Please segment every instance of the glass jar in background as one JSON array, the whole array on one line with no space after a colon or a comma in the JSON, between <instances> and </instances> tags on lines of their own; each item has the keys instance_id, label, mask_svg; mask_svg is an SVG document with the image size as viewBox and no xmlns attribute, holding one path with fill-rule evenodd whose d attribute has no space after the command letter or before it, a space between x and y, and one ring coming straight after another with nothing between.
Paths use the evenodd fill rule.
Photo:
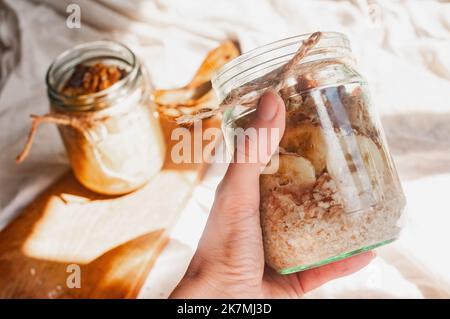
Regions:
<instances>
[{"instance_id":1,"label":"glass jar in background","mask_svg":"<svg viewBox=\"0 0 450 319\"><path fill-rule=\"evenodd\" d=\"M249 103L249 95L260 96L266 89L276 87L286 105L286 129L280 143L279 166L275 173L260 175L260 210L266 263L283 275L315 267L365 251L393 241L398 237L401 227L401 220L406 201L394 165L390 156L378 117L370 103L369 92L366 82L356 69L348 39L341 33L322 33L316 45L308 51L307 55L295 65L287 78L281 80L281 68L294 57L300 45L310 35L303 35L282 40L263 46L242 55L224 66L213 78L213 86L222 103L237 95L230 108L225 111L222 125L228 148L234 152L234 128L245 128L255 111L256 103Z\"/></svg>"},{"instance_id":2,"label":"glass jar in background","mask_svg":"<svg viewBox=\"0 0 450 319\"><path fill-rule=\"evenodd\" d=\"M47 71L47 86L51 109L50 117L58 126L75 176L84 186L98 193L113 195L128 193L140 187L159 171L164 161L165 147L159 122L151 108L149 97L150 84L145 70L131 50L122 44L110 41L99 41L80 45L59 55ZM121 72L122 78L110 86L97 92L85 94L67 94L64 87L80 65L84 67L101 64L108 67L114 66Z\"/></svg>"}]
</instances>

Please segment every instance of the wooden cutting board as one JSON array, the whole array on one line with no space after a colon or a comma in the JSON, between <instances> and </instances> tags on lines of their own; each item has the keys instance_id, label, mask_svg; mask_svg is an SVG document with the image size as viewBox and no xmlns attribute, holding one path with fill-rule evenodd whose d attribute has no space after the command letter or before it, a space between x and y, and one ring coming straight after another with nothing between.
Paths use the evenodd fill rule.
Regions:
<instances>
[{"instance_id":1,"label":"wooden cutting board","mask_svg":"<svg viewBox=\"0 0 450 319\"><path fill-rule=\"evenodd\" d=\"M144 187L130 194L117 197L99 195L84 188L75 179L71 173L65 175L36 199L5 229L0 234L0 298L136 298L152 266L168 240L168 233L188 199L194 186L201 178L206 166L202 164L174 164L171 160L168 152L163 170ZM166 141L170 141L170 135L174 125L166 121L162 121ZM218 120L209 120L204 123L204 128L219 126ZM81 288L72 288L80 282Z\"/></svg>"}]
</instances>

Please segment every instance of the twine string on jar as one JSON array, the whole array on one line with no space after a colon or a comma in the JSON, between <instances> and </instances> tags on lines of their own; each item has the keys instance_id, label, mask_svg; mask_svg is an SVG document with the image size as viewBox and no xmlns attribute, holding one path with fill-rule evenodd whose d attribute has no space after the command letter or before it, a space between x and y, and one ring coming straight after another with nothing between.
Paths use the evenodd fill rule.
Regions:
<instances>
[{"instance_id":1,"label":"twine string on jar","mask_svg":"<svg viewBox=\"0 0 450 319\"><path fill-rule=\"evenodd\" d=\"M196 114L190 115L185 115L181 116L176 119L177 124L182 125L190 125L195 122L201 120L211 117L223 112L230 107L232 107L239 99L239 105L246 106L256 105L257 102L265 89L261 89L261 83L257 82L255 83L249 83L246 85L238 87L232 90L217 108L200 110ZM285 81L291 76L295 67L310 51L318 43L322 36L322 32L315 32L309 36L306 40L304 40L292 59L290 60L280 68L273 71L267 74L263 77L265 83L273 85L266 85L265 88L272 86L275 92L279 92L285 85Z\"/></svg>"},{"instance_id":2,"label":"twine string on jar","mask_svg":"<svg viewBox=\"0 0 450 319\"><path fill-rule=\"evenodd\" d=\"M43 115L37 115L33 114L29 116L32 118L32 125L29 131L26 143L19 155L16 158L16 163L20 164L25 160L29 153L34 140L35 135L41 123L51 123L59 125L70 126L78 130L83 134L85 126L86 128L87 119L81 119L63 114L53 112Z\"/></svg>"},{"instance_id":3,"label":"twine string on jar","mask_svg":"<svg viewBox=\"0 0 450 319\"><path fill-rule=\"evenodd\" d=\"M109 119L110 115L106 115L99 117L95 117L91 115L79 116L72 116L60 113L53 112L43 115L29 115L32 119L32 125L29 132L26 143L21 152L16 158L16 163L19 164L25 160L31 149L37 130L42 123L50 123L58 125L67 126L71 127L77 130L91 145L95 145L95 142L89 133L89 129L96 126ZM113 170L109 169L102 159L102 155L97 147L92 147L93 153L96 160L99 164L101 169L106 175L127 181L131 178L122 174L116 174Z\"/></svg>"}]
</instances>

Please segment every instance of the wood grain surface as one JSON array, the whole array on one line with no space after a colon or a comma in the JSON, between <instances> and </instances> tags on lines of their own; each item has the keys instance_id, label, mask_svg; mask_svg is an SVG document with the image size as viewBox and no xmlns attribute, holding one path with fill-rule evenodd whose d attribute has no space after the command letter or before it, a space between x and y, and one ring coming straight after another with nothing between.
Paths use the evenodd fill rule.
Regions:
<instances>
[{"instance_id":1,"label":"wood grain surface","mask_svg":"<svg viewBox=\"0 0 450 319\"><path fill-rule=\"evenodd\" d=\"M144 187L132 193L122 196L105 196L94 193L82 187L69 172L37 198L6 228L0 234L0 298L136 298L152 266L167 242L170 228L176 220L189 197L193 188L202 176L206 166L202 164L175 164L170 159L170 155L166 153L166 161L162 170ZM81 288L69 288L66 281L72 273L68 271L68 265L79 265L81 273ZM174 123L164 122L163 127L166 141L170 141L170 135L174 127ZM208 120L204 127L218 126L218 120ZM168 153L172 149L169 142Z\"/></svg>"},{"instance_id":2,"label":"wood grain surface","mask_svg":"<svg viewBox=\"0 0 450 319\"><path fill-rule=\"evenodd\" d=\"M81 186L70 172L39 196L9 225L0 234L0 298L136 298L151 268L168 240L170 229L178 217L196 184L202 177L206 167L205 158L212 155L197 147L199 143L210 146L220 141L220 133L205 141L202 136L190 134L191 149L189 158L201 160L191 163L177 163L171 160L172 146L179 142L171 138L175 125L173 116L163 115L162 110L179 111L177 107L190 108L189 114L207 105L211 106L216 103L210 82L212 73L241 52L236 42L226 41L209 53L189 84L179 89L154 91L151 97L161 114L160 120L167 146L164 167L147 185L132 193L121 196L103 196L90 191ZM74 288L66 283L74 274L72 267L79 267L80 273L80 288ZM202 121L199 133L211 127L218 128L221 122L215 118ZM199 128L194 125L189 131ZM165 101L170 105L159 105Z\"/></svg>"}]
</instances>

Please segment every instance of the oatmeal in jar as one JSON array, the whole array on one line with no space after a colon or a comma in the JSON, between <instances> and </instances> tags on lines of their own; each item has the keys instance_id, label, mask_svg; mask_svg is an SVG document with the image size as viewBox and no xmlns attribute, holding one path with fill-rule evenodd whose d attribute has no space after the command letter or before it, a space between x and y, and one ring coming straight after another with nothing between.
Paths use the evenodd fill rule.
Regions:
<instances>
[{"instance_id":1,"label":"oatmeal in jar","mask_svg":"<svg viewBox=\"0 0 450 319\"><path fill-rule=\"evenodd\" d=\"M379 121L371 105L366 82L356 70L347 39L344 35L336 33L317 33L310 36L302 36L286 39L261 47L241 56L223 67L215 77L213 84L222 101L231 107L225 111L223 123L225 136L230 128L244 127L252 116L260 95L268 88L277 90L286 104L286 129L279 146L278 169L275 173L262 174L260 178L260 211L266 263L280 273L286 274L314 267L359 253L393 241L399 236L405 203L403 192L385 141ZM234 144L230 135L227 139L228 146Z\"/></svg>"}]
</instances>

